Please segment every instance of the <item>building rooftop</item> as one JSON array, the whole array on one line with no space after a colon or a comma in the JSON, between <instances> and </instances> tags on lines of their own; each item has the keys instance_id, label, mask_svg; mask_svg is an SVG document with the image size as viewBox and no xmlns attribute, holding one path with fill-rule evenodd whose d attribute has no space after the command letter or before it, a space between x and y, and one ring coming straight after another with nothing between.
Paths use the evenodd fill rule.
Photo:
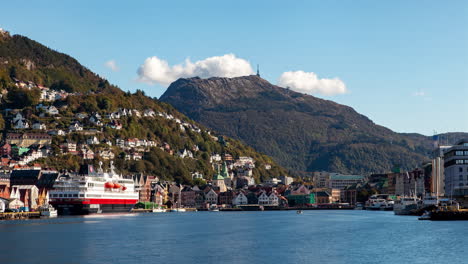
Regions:
<instances>
[{"instance_id":1,"label":"building rooftop","mask_svg":"<svg viewBox=\"0 0 468 264\"><path fill-rule=\"evenodd\" d=\"M333 174L330 174L330 180L363 180L364 178L364 176L360 175L347 175L335 173L331 173Z\"/></svg>"}]
</instances>

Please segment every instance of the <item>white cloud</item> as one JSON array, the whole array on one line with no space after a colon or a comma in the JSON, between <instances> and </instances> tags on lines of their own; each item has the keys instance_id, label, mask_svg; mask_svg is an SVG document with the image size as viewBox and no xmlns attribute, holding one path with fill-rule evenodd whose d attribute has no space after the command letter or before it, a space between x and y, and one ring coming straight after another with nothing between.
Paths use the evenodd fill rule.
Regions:
<instances>
[{"instance_id":1,"label":"white cloud","mask_svg":"<svg viewBox=\"0 0 468 264\"><path fill-rule=\"evenodd\" d=\"M166 61L155 56L147 58L137 71L138 75L138 81L145 82L145 83L167 85L180 78L193 77L197 76L202 78L215 77L233 77L244 76L254 74L250 64L246 59L238 58L233 54L226 54L222 56L216 56L197 61L193 63L187 58L184 63L171 66Z\"/></svg>"},{"instance_id":2,"label":"white cloud","mask_svg":"<svg viewBox=\"0 0 468 264\"><path fill-rule=\"evenodd\" d=\"M298 92L310 94L335 95L339 94L343 94L347 92L346 86L344 82L337 78L329 79L320 79L316 74L312 72L296 71L289 71L282 74L278 80L278 85L284 87L288 87L293 90Z\"/></svg>"},{"instance_id":3,"label":"white cloud","mask_svg":"<svg viewBox=\"0 0 468 264\"><path fill-rule=\"evenodd\" d=\"M105 65L108 68L115 72L119 70L119 66L118 68L117 64L115 60L110 60L106 62Z\"/></svg>"},{"instance_id":4,"label":"white cloud","mask_svg":"<svg viewBox=\"0 0 468 264\"><path fill-rule=\"evenodd\" d=\"M413 93L413 96L421 97L425 97L426 95L426 94L423 90L419 90L419 91Z\"/></svg>"}]
</instances>

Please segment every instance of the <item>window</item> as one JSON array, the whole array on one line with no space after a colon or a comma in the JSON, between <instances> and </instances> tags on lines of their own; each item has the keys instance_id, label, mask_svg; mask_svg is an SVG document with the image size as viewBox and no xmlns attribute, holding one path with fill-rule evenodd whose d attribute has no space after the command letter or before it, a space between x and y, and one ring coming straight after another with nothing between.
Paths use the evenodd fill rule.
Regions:
<instances>
[{"instance_id":1,"label":"window","mask_svg":"<svg viewBox=\"0 0 468 264\"><path fill-rule=\"evenodd\" d=\"M459 175L459 180L462 181L463 181L463 175Z\"/></svg>"},{"instance_id":2,"label":"window","mask_svg":"<svg viewBox=\"0 0 468 264\"><path fill-rule=\"evenodd\" d=\"M83 197L84 197L84 194L81 194L78 196Z\"/></svg>"},{"instance_id":3,"label":"window","mask_svg":"<svg viewBox=\"0 0 468 264\"><path fill-rule=\"evenodd\" d=\"M459 167L459 172L463 172L463 168L461 167Z\"/></svg>"},{"instance_id":4,"label":"window","mask_svg":"<svg viewBox=\"0 0 468 264\"><path fill-rule=\"evenodd\" d=\"M59 197L63 197L63 194L59 194Z\"/></svg>"},{"instance_id":5,"label":"window","mask_svg":"<svg viewBox=\"0 0 468 264\"><path fill-rule=\"evenodd\" d=\"M78 197L78 194L73 194L73 197Z\"/></svg>"}]
</instances>

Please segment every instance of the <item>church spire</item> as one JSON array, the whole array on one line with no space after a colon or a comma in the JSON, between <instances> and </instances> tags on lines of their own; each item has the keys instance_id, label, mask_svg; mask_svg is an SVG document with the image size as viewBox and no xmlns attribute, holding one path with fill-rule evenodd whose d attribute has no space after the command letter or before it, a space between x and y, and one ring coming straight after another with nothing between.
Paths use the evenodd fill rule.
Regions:
<instances>
[{"instance_id":1,"label":"church spire","mask_svg":"<svg viewBox=\"0 0 468 264\"><path fill-rule=\"evenodd\" d=\"M255 74L259 77L260 77L259 66L259 64L257 64L257 74Z\"/></svg>"}]
</instances>

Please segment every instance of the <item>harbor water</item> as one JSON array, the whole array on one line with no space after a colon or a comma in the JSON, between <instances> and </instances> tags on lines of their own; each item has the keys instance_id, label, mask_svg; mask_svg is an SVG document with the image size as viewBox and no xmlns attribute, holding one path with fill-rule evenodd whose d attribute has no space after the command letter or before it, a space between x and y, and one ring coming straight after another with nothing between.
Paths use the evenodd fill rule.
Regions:
<instances>
[{"instance_id":1,"label":"harbor water","mask_svg":"<svg viewBox=\"0 0 468 264\"><path fill-rule=\"evenodd\" d=\"M412 263L468 263L466 240L468 236L468 221L419 221L415 216L396 216L391 212L350 210L342 211L328 211L304 211L302 215L292 211L154 213L107 215L94 215L82 217L61 217L53 219L6 221L0 222L0 263L185 263Z\"/></svg>"}]
</instances>

